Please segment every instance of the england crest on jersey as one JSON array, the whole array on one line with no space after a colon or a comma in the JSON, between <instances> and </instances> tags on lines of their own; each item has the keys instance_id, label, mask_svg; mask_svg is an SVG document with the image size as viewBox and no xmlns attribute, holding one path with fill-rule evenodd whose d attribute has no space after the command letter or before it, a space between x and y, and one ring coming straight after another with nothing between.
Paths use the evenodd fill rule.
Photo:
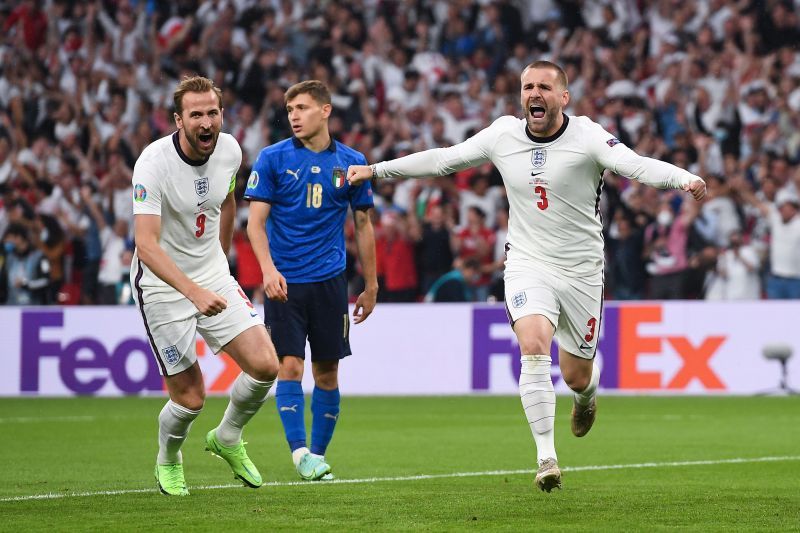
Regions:
<instances>
[{"instance_id":1,"label":"england crest on jersey","mask_svg":"<svg viewBox=\"0 0 800 533\"><path fill-rule=\"evenodd\" d=\"M204 196L208 194L209 188L209 184L208 177L204 177L194 181L195 185L195 190L198 196Z\"/></svg>"},{"instance_id":2,"label":"england crest on jersey","mask_svg":"<svg viewBox=\"0 0 800 533\"><path fill-rule=\"evenodd\" d=\"M344 168L340 167L334 167L332 177L332 183L335 188L340 188L344 186L345 182L345 178L346 174Z\"/></svg>"},{"instance_id":3,"label":"england crest on jersey","mask_svg":"<svg viewBox=\"0 0 800 533\"><path fill-rule=\"evenodd\" d=\"M539 168L545 165L546 161L546 149L533 149L531 157L532 164L534 168Z\"/></svg>"},{"instance_id":4,"label":"england crest on jersey","mask_svg":"<svg viewBox=\"0 0 800 533\"><path fill-rule=\"evenodd\" d=\"M519 308L523 306L527 301L527 299L525 291L520 291L512 296L512 306L515 308Z\"/></svg>"},{"instance_id":5,"label":"england crest on jersey","mask_svg":"<svg viewBox=\"0 0 800 533\"><path fill-rule=\"evenodd\" d=\"M166 363L171 366L174 366L178 362L180 358L180 354L176 346L173 345L166 348L162 352Z\"/></svg>"}]
</instances>

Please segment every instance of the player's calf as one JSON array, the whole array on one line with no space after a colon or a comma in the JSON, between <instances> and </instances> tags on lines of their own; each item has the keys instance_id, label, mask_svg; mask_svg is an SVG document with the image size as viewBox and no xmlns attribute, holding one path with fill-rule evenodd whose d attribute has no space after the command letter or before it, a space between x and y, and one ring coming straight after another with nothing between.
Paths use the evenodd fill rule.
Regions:
<instances>
[{"instance_id":1,"label":"player's calf","mask_svg":"<svg viewBox=\"0 0 800 533\"><path fill-rule=\"evenodd\" d=\"M596 398L592 398L588 404L584 405L580 405L575 397L571 415L571 429L573 434L577 437L581 437L587 434L593 425L596 417Z\"/></svg>"}]
</instances>

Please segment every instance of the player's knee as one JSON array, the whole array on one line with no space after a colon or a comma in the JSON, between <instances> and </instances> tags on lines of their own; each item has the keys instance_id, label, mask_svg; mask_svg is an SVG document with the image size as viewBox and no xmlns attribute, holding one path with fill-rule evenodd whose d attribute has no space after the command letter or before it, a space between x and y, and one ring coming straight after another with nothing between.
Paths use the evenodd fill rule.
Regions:
<instances>
[{"instance_id":1,"label":"player's knee","mask_svg":"<svg viewBox=\"0 0 800 533\"><path fill-rule=\"evenodd\" d=\"M520 339L520 346L521 354L528 355L546 355L550 353L549 342L547 345L544 341L537 339Z\"/></svg>"},{"instance_id":2,"label":"player's knee","mask_svg":"<svg viewBox=\"0 0 800 533\"><path fill-rule=\"evenodd\" d=\"M326 374L315 376L315 385L319 388L326 390L333 390L338 388L338 375L335 373L329 373L331 374Z\"/></svg>"},{"instance_id":3,"label":"player's knee","mask_svg":"<svg viewBox=\"0 0 800 533\"><path fill-rule=\"evenodd\" d=\"M201 390L197 391L193 391L182 394L177 400L172 400L174 401L187 409L194 411L200 411L203 409L205 397L205 391Z\"/></svg>"},{"instance_id":4,"label":"player's knee","mask_svg":"<svg viewBox=\"0 0 800 533\"><path fill-rule=\"evenodd\" d=\"M279 372L279 364L277 358L273 356L274 357L266 357L258 364L253 366L249 373L251 377L259 381L271 381L275 380Z\"/></svg>"},{"instance_id":5,"label":"player's knee","mask_svg":"<svg viewBox=\"0 0 800 533\"><path fill-rule=\"evenodd\" d=\"M569 388L575 392L582 392L590 385L591 375L586 375L582 372L565 372L562 368L562 378Z\"/></svg>"}]
</instances>

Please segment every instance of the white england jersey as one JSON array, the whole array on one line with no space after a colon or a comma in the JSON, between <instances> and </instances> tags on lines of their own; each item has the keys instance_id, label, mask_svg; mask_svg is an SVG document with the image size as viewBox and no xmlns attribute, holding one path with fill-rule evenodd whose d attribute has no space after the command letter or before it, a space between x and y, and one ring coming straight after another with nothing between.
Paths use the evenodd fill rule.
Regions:
<instances>
[{"instance_id":1,"label":"white england jersey","mask_svg":"<svg viewBox=\"0 0 800 533\"><path fill-rule=\"evenodd\" d=\"M220 133L215 150L205 162L192 161L180 150L177 132L152 143L143 150L135 165L133 173L133 215L147 214L161 216L160 245L181 271L200 286L210 289L230 277L228 262L220 242L220 216L222 203L235 184L235 176L242 159L241 148L231 135ZM156 301L169 301L183 296L158 277L140 260L135 251L131 275L136 290L141 290L145 303Z\"/></svg>"},{"instance_id":2,"label":"white england jersey","mask_svg":"<svg viewBox=\"0 0 800 533\"><path fill-rule=\"evenodd\" d=\"M543 266L571 276L581 276L600 284L603 266L602 223L598 205L602 187L602 176L605 169L656 187L680 188L698 177L673 165L638 155L589 118L564 115L564 126L549 138L537 138L529 134L525 120L510 116L501 117L491 125L460 144L447 148L430 150L376 165L377 177L419 177L448 174L489 161L495 165L502 176L507 192L510 208L508 231L506 272L522 271L534 266Z\"/></svg>"}]
</instances>

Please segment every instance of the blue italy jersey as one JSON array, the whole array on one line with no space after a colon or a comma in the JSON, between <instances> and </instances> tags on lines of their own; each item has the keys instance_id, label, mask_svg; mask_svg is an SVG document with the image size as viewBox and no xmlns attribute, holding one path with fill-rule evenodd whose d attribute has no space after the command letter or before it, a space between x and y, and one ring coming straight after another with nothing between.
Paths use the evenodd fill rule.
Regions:
<instances>
[{"instance_id":1,"label":"blue italy jersey","mask_svg":"<svg viewBox=\"0 0 800 533\"><path fill-rule=\"evenodd\" d=\"M346 259L343 229L349 206L354 210L373 208L372 190L369 181L356 186L350 186L345 177L349 165L366 165L366 159L362 154L334 140L326 150L316 153L304 147L299 139L293 137L262 149L252 169L245 194L246 200L267 202L272 204L266 227L272 259L276 267L289 283L303 283L327 280L341 273L345 268Z\"/></svg>"}]
</instances>

